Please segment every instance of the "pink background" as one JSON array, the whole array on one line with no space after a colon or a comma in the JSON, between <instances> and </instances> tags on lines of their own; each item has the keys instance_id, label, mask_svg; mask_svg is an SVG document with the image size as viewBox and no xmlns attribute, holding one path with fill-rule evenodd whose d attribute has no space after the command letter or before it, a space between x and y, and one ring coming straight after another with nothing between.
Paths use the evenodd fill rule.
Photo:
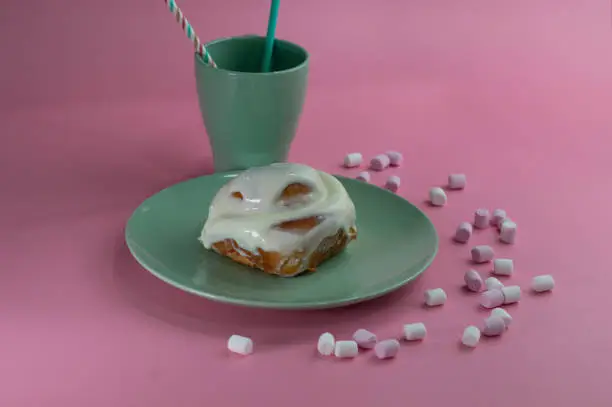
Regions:
<instances>
[{"instance_id":1,"label":"pink background","mask_svg":"<svg viewBox=\"0 0 612 407\"><path fill-rule=\"evenodd\" d=\"M304 45L312 54L309 94L291 159L334 172L346 151L361 151L368 157L392 147L405 153L406 163L401 169L374 177L377 184L393 172L403 177L402 195L421 206L430 186L444 183L449 172L465 172L470 180L467 191L450 194L447 208L427 210L441 237L440 253L420 283L376 301L340 310L295 313L243 309L217 304L179 292L144 272L129 255L123 243L123 227L132 210L146 197L173 183L211 171L210 155L196 101L191 46L165 8L162 0L3 1L0 10L0 184L2 188L0 227L0 405L13 407L132 406L409 406L609 406L612 402L612 330L610 326L610 282L612 99L611 17L609 0L378 0L284 0L277 35ZM526 294L520 304L509 308L516 322L501 339L484 341L471 353L456 345L465 325L480 322L485 314L460 287L470 247L449 244L455 226L479 207L505 207L520 226L519 240L514 247L500 247L490 231L476 234L472 243L493 243L500 254L514 257L517 269L515 282L526 287L533 275L553 273L557 281L556 292L538 297ZM318 334L329 329L343 339L362 326L384 337L398 336L404 323L419 320L427 324L430 336L420 345L404 344L398 359L380 364L369 353L349 362L317 358L314 349ZM227 35L265 32L269 1L225 0L221 1L185 0L179 2L204 41ZM257 350L250 358L237 358L225 352L226 338L234 332L253 337ZM441 309L425 310L420 305L424 288L447 289L449 300Z\"/></svg>"}]
</instances>

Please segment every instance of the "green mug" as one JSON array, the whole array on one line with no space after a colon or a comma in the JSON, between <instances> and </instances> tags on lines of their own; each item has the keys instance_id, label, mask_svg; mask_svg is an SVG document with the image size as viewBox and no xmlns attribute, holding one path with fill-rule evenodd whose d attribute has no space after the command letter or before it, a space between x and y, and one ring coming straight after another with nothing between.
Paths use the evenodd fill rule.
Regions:
<instances>
[{"instance_id":1,"label":"green mug","mask_svg":"<svg viewBox=\"0 0 612 407\"><path fill-rule=\"evenodd\" d=\"M265 37L251 35L218 39L205 45L218 68L205 64L201 56L195 54L195 69L198 99L203 120L212 150L215 172L245 169L286 161L290 146L295 136L306 93L309 55L305 49L288 41L275 40L270 72L260 72L265 44Z\"/></svg>"}]
</instances>

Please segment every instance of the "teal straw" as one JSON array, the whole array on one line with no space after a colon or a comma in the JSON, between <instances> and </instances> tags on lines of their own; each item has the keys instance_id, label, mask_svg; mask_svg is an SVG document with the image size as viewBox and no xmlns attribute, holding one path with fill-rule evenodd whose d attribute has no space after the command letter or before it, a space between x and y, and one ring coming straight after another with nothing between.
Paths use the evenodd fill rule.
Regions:
<instances>
[{"instance_id":1,"label":"teal straw","mask_svg":"<svg viewBox=\"0 0 612 407\"><path fill-rule=\"evenodd\" d=\"M271 67L271 63L277 22L280 0L272 0L268 25L267 32L264 54L262 62L262 72L269 72Z\"/></svg>"}]
</instances>

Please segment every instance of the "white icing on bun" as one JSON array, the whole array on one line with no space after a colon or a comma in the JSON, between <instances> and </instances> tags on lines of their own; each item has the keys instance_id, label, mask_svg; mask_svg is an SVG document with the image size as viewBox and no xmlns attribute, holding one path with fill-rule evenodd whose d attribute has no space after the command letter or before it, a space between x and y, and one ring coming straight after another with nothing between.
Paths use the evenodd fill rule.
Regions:
<instances>
[{"instance_id":1,"label":"white icing on bun","mask_svg":"<svg viewBox=\"0 0 612 407\"><path fill-rule=\"evenodd\" d=\"M336 234L340 230L344 230L350 236L349 229L356 230L355 225L356 216L354 204L341 183L333 176L304 165L289 163L277 163L269 166L252 168L242 173L223 186L218 192L210 205L208 218L201 233L200 240L206 249L211 249L214 243L232 238L238 245L237 250L247 250L252 253L257 253L258 249L267 252L278 252L284 257L301 250L304 254L303 259L307 260L325 238ZM292 221L307 219L308 227L299 227L299 222ZM296 274L304 270L303 266Z\"/></svg>"}]
</instances>

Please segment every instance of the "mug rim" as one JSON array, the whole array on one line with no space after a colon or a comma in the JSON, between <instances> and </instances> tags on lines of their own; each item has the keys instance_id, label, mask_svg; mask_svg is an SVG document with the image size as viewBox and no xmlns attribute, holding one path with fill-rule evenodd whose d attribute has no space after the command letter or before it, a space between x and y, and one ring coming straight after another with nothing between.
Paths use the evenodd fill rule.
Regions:
<instances>
[{"instance_id":1,"label":"mug rim","mask_svg":"<svg viewBox=\"0 0 612 407\"><path fill-rule=\"evenodd\" d=\"M302 51L305 57L301 63L291 68L278 71L266 72L248 72L236 71L212 66L204 62L202 57L196 52L194 53L196 61L206 69L212 69L229 74L239 75L268 76L291 73L292 72L297 71L303 68L308 64L310 56L307 50L300 45L283 39L275 38L275 42L280 42ZM203 45L207 48L212 45L229 40L255 38L266 39L263 36L251 34L246 35L222 37L211 41Z\"/></svg>"}]
</instances>

